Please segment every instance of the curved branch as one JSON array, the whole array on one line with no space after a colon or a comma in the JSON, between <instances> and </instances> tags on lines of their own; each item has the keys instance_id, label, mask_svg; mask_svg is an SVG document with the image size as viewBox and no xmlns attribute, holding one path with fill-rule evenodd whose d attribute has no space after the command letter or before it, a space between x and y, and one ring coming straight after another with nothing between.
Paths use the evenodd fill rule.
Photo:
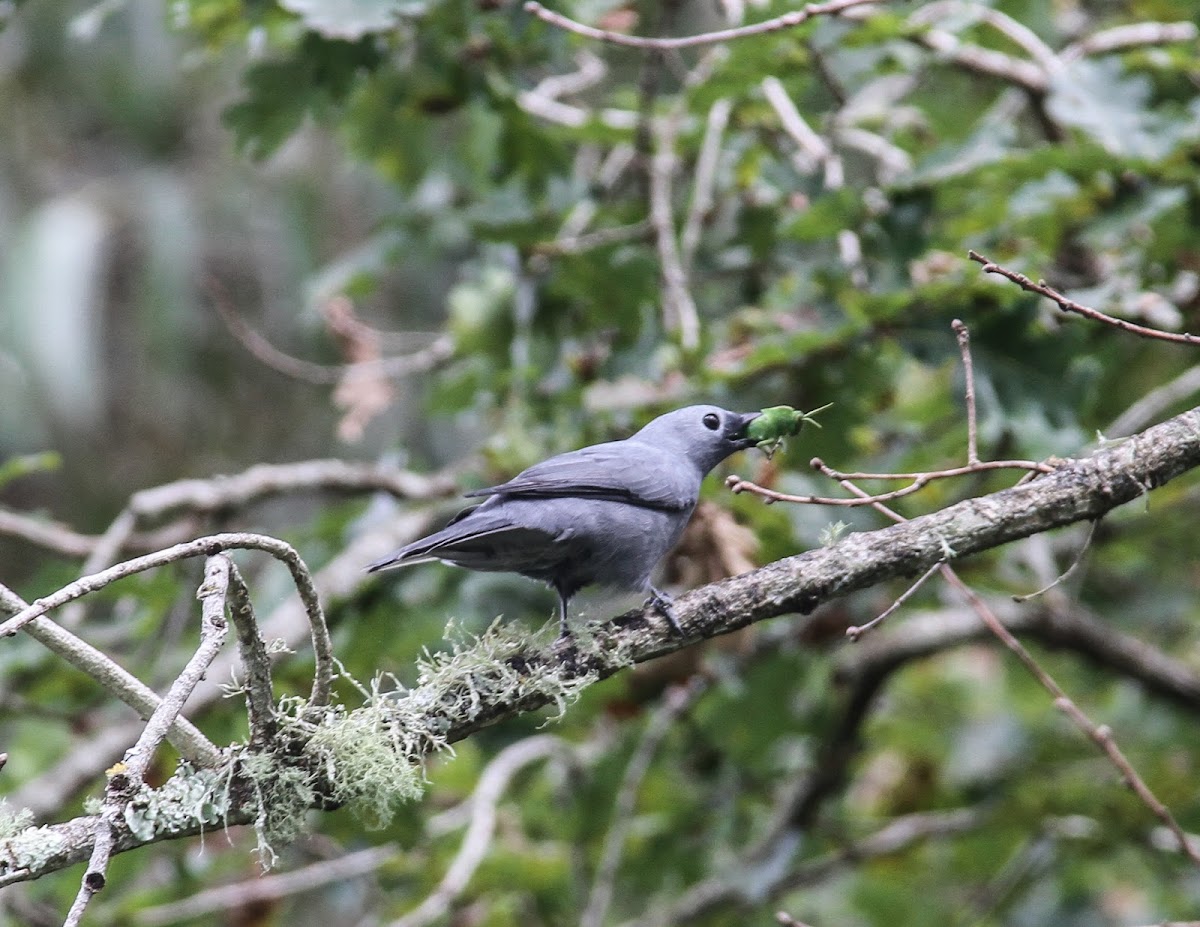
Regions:
<instances>
[{"instance_id":1,"label":"curved branch","mask_svg":"<svg viewBox=\"0 0 1200 927\"><path fill-rule=\"evenodd\" d=\"M629 35L625 33L601 29L578 22L545 7L536 0L527 0L524 9L546 23L581 36L622 46L648 50L671 50L720 43L794 27L817 15L837 15L852 8L876 4L882 0L830 0L824 3L813 3L775 18L757 23L688 36L674 37L652 37Z\"/></svg>"},{"instance_id":2,"label":"curved branch","mask_svg":"<svg viewBox=\"0 0 1200 927\"><path fill-rule=\"evenodd\" d=\"M675 600L675 610L685 634L675 637L655 608L636 609L589 629L589 636L561 639L540 651L514 643L506 654L492 640L487 651L465 655L462 672L432 673L424 683L396 698L391 708L410 742L434 747L458 741L496 722L566 700L585 686L631 665L677 650L700 639L728 633L755 622L793 612L809 613L822 603L896 577L914 575L951 555L954 560L1078 521L1090 521L1200 465L1200 409L1194 409L1090 457L1063 463L1058 469L1035 480L876 531L852 534L834 545L784 559L732 579L708 585ZM35 878L88 858L99 822L93 815L39 829L41 840L37 857L16 852L15 839L0 842L0 884ZM151 835L134 835L122 821L113 828L114 852L197 833L204 825L200 821L172 819ZM251 822L258 808L254 785L233 773L228 781L227 822L234 824Z\"/></svg>"},{"instance_id":3,"label":"curved branch","mask_svg":"<svg viewBox=\"0 0 1200 927\"><path fill-rule=\"evenodd\" d=\"M331 685L333 658L330 636L312 577L298 553L286 542L266 536L249 533L226 533L201 538L115 565L107 569L81 578L46 597L37 599L28 607L0 624L0 637L10 636L51 610L76 600L125 577L181 560L204 555L210 556L225 550L236 549L261 550L281 561L288 567L308 616L316 664L310 706L315 711L328 703Z\"/></svg>"}]
</instances>

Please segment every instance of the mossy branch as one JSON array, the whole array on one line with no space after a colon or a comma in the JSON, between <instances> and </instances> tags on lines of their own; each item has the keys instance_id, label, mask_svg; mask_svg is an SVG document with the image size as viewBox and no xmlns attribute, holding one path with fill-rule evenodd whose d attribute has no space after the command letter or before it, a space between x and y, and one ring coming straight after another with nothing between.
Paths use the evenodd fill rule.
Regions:
<instances>
[{"instance_id":1,"label":"mossy branch","mask_svg":"<svg viewBox=\"0 0 1200 927\"><path fill-rule=\"evenodd\" d=\"M281 708L277 738L262 752L241 751L226 770L184 768L160 790L147 790L131 805L136 812L114 826L114 852L201 832L220 824L259 823L266 836L283 832L310 807L324 808L345 801L361 801L376 815L390 796L372 788L372 776L391 768L395 798L408 801L418 793L422 757L500 720L570 701L585 687L626 667L762 620L789 613L809 613L823 602L902 576L914 576L938 562L955 560L1029 536L1099 516L1140 497L1200 464L1200 411L1199 407L1085 458L1060 462L1053 471L1013 488L969 500L889 528L849 535L836 544L782 560L734 578L697 589L674 602L685 637L672 635L656 609L634 610L544 647L534 646L510 629L495 626L470 645L426 659L418 686L393 693L371 692L361 709L317 708L300 702ZM0 885L35 878L87 859L99 822L94 815L20 832L0 841ZM358 784L350 790L342 776Z\"/></svg>"}]
</instances>

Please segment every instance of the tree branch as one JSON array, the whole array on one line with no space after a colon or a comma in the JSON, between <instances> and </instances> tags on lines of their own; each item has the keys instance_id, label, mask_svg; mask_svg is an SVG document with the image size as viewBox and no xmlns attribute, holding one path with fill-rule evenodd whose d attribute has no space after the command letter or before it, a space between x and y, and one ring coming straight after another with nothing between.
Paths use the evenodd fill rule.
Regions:
<instances>
[{"instance_id":1,"label":"tree branch","mask_svg":"<svg viewBox=\"0 0 1200 927\"><path fill-rule=\"evenodd\" d=\"M91 678L114 697L135 709L143 719L148 719L161 703L155 692L109 657L72 633L44 616L34 619L24 626L24 631L48 649ZM168 734L168 739L185 758L198 765L213 766L221 761L220 751L197 728L184 718L177 716ZM31 607L14 593L0 584L0 615L19 613ZM114 742L109 731L102 732L101 738L124 746L135 736L122 731ZM106 758L101 769L109 763Z\"/></svg>"},{"instance_id":2,"label":"tree branch","mask_svg":"<svg viewBox=\"0 0 1200 927\"><path fill-rule=\"evenodd\" d=\"M879 530L853 534L834 545L784 559L732 579L705 586L675 600L675 610L686 635L674 636L654 608L633 610L539 651L518 640L480 640L481 647L426 674L421 684L389 701L389 709L408 743L428 743L428 749L455 742L498 721L568 700L584 687L629 666L756 622L792 612L809 613L822 603L895 577L915 575L951 555L953 561L1037 533L1099 516L1200 465L1200 409L1194 409L1089 457L1065 462L1053 472L1007 490L961 502L937 512ZM93 815L37 829L38 853L33 855L19 837L0 842L0 884L34 878L86 859L95 839L98 820ZM150 834L134 834L123 821L114 828L114 852L199 832L206 824L191 817L169 817ZM254 786L235 770L222 779L226 821L231 824L252 822L259 808ZM305 758L291 753L290 762L303 763ZM321 769L311 770L319 783Z\"/></svg>"},{"instance_id":3,"label":"tree branch","mask_svg":"<svg viewBox=\"0 0 1200 927\"><path fill-rule=\"evenodd\" d=\"M131 560L79 579L47 597L38 599L28 607L0 624L0 637L11 636L31 622L52 610L100 589L118 580L137 573L191 557L214 554L228 549L254 549L269 553L288 567L309 620L316 664L310 706L315 711L328 703L332 674L332 645L319 598L310 573L294 548L279 539L248 533L227 533L201 538Z\"/></svg>"},{"instance_id":4,"label":"tree branch","mask_svg":"<svg viewBox=\"0 0 1200 927\"><path fill-rule=\"evenodd\" d=\"M763 22L694 35L678 37L655 37L637 36L592 27L548 9L535 0L528 0L524 6L525 10L551 25L585 37L627 47L652 50L674 50L702 45L715 44L794 27L817 15L837 15L848 9L879 3L883 0L830 0L824 3L811 3L802 8Z\"/></svg>"}]
</instances>

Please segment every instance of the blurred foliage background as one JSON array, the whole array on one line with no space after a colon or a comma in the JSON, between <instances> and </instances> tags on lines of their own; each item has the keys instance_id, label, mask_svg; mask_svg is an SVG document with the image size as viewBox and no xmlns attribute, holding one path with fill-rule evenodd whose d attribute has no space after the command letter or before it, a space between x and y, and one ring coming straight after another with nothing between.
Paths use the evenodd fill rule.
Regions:
<instances>
[{"instance_id":1,"label":"blurred foliage background","mask_svg":"<svg viewBox=\"0 0 1200 927\"><path fill-rule=\"evenodd\" d=\"M0 504L98 534L140 488L317 456L386 461L481 486L555 452L626 434L660 411L700 400L746 409L835 404L784 456L737 458L707 484L707 504L667 573L680 589L819 545L838 521L859 529L884 524L873 511L774 506L726 492L719 477L733 471L787 492L831 492L805 464L813 454L844 470L922 471L965 461L963 379L951 319L971 327L983 458L1074 456L1194 403L1193 353L1066 317L966 261L970 247L1109 313L1167 330L1195 330L1200 309L1200 54L1192 0L886 2L744 40L662 54L597 43L540 21L512 0L102 0L98 4L28 0L0 10ZM808 619L784 619L593 687L559 722L527 717L485 731L430 763L427 797L375 831L345 811L312 816L312 834L280 853L283 870L390 843L398 851L364 875L272 901L241 902L191 920L214 924L378 924L412 911L439 883L463 836L446 816L507 746L549 732L567 747L516 775L501 802L490 852L441 922L468 925L602 923L768 924L777 909L813 925L987 924L1130 925L1196 916L1200 874L1158 837L1155 820L1022 670L992 643L966 633L872 678L870 651L961 619L964 604L932 582L873 639L847 646L841 632L880 613L904 587L877 588ZM1140 640L1200 673L1195 479L1183 479L1107 519L1065 584L1019 609L1084 618ZM360 584L329 606L338 656L359 680L383 669L411 684L416 654L442 645L446 624L477 634L497 616L538 628L553 614L553 595L526 581L428 566ZM1166 698L1065 642L1037 653L1083 707L1113 728L1128 757L1188 830L1200 830L1198 698ZM92 684L25 639L0 646L0 739L9 756L0 791L8 794L122 715ZM156 686L171 678L194 636L196 565L125 583L92 600L81 632ZM157 923L156 906L256 875L252 836L234 832L118 856L93 923ZM444 518L453 502L285 496L195 526L277 533L318 569L356 536L418 505ZM780 15L785 2L566 0L556 8L585 22L639 34L686 34ZM995 600L1037 589L1069 566L1087 534L1081 527L973 559L963 574ZM970 825L875 858L820 863L904 815L971 807ZM77 576L82 562L0 535L0 579L30 600ZM76 869L2 894L14 923L59 923L79 880ZM1011 475L940 483L896 505L910 515L1011 484ZM262 610L288 594L276 570L244 561ZM407 376L341 376L336 364L406 356ZM240 736L243 710L231 700L200 719L215 738ZM683 910L689 892L725 875L738 887L705 908ZM596 898L615 819L624 829L606 906ZM703 666L710 682L675 709L662 693ZM304 691L308 666L300 653L280 672L281 687ZM612 615L620 605L597 595L582 601L589 618ZM67 818L102 782L60 809Z\"/></svg>"}]
</instances>

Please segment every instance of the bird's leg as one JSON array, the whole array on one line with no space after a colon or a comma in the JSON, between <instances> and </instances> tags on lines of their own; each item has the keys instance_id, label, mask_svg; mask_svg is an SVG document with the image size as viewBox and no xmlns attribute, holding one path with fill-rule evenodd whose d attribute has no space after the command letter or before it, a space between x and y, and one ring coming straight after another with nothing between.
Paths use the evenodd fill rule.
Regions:
<instances>
[{"instance_id":1,"label":"bird's leg","mask_svg":"<svg viewBox=\"0 0 1200 927\"><path fill-rule=\"evenodd\" d=\"M567 614L568 596L564 595L561 590L555 590L558 591L560 603L560 638L568 638L572 636L571 630L568 623Z\"/></svg>"},{"instance_id":2,"label":"bird's leg","mask_svg":"<svg viewBox=\"0 0 1200 927\"><path fill-rule=\"evenodd\" d=\"M652 604L666 619L672 630L675 634L682 637L684 633L673 608L673 600L671 596L651 585L648 604Z\"/></svg>"}]
</instances>

